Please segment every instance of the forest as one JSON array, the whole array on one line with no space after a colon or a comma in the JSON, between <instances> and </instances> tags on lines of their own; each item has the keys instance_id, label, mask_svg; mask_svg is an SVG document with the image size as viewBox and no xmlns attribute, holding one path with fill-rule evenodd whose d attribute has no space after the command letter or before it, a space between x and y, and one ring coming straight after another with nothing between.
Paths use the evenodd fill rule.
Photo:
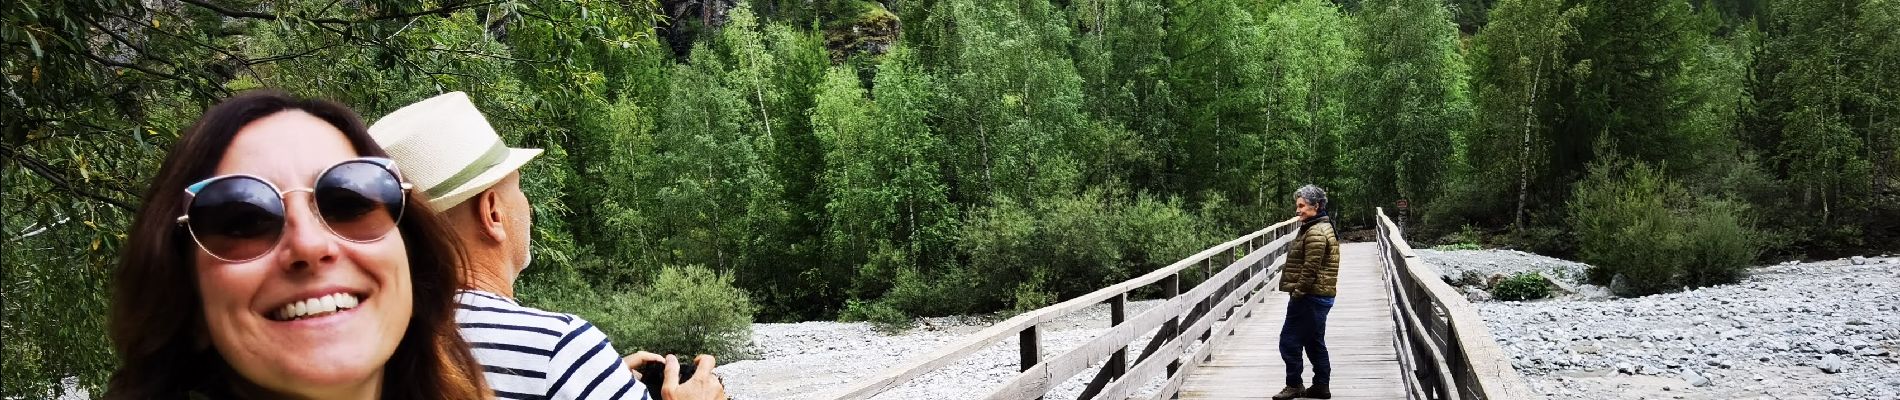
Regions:
<instances>
[{"instance_id":1,"label":"forest","mask_svg":"<svg viewBox=\"0 0 1900 400\"><path fill-rule=\"evenodd\" d=\"M1409 240L1513 248L1592 263L1595 282L1623 281L1629 296L1732 281L1756 262L1900 251L1900 0L59 0L0 4L0 103L0 248L4 398L38 398L67 387L98 391L116 363L104 334L109 281L133 213L167 149L207 106L248 89L273 88L348 104L369 120L438 93L466 90L513 146L548 150L521 173L534 212L533 263L518 285L525 303L595 320L621 347L742 354L749 322L820 320L904 321L911 317L1033 309L1134 276L1245 232L1293 217L1293 189L1311 183L1328 189L1342 231L1370 229L1374 208L1406 203Z\"/></svg>"}]
</instances>

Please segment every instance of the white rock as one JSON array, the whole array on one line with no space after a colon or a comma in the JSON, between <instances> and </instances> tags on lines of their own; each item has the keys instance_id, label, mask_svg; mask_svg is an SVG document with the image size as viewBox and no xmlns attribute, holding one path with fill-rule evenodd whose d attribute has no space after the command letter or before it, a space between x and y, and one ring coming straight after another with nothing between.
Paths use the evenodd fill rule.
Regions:
<instances>
[{"instance_id":1,"label":"white rock","mask_svg":"<svg viewBox=\"0 0 1900 400\"><path fill-rule=\"evenodd\" d=\"M1693 370L1684 370L1681 374L1682 379L1689 384L1695 387L1704 387L1709 385L1713 382L1708 378L1700 374Z\"/></svg>"},{"instance_id":2,"label":"white rock","mask_svg":"<svg viewBox=\"0 0 1900 400\"><path fill-rule=\"evenodd\" d=\"M1835 374L1841 372L1844 367L1844 363L1839 357L1830 354L1825 356L1818 362L1814 365L1822 371L1831 374Z\"/></svg>"}]
</instances>

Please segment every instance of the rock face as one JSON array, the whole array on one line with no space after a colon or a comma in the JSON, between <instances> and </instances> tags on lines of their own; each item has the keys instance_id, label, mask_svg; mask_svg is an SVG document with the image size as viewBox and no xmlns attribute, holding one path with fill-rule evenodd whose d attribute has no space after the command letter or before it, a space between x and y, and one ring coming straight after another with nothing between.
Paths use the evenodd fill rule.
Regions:
<instances>
[{"instance_id":1,"label":"rock face","mask_svg":"<svg viewBox=\"0 0 1900 400\"><path fill-rule=\"evenodd\" d=\"M898 40L901 33L901 22L898 17L876 1L860 0L848 0L836 5L838 12L852 14L848 17L841 17L827 26L825 30L826 46L833 62L841 62L857 55L880 55L886 53Z\"/></svg>"},{"instance_id":2,"label":"rock face","mask_svg":"<svg viewBox=\"0 0 1900 400\"><path fill-rule=\"evenodd\" d=\"M1862 399L1900 399L1900 301L1900 279L1893 265L1870 260L1861 266L1846 260L1757 267L1740 283L1637 298L1476 303L1493 334L1534 389L1555 399L1680 398L1698 399L1785 398L1792 393L1819 398Z\"/></svg>"}]
</instances>

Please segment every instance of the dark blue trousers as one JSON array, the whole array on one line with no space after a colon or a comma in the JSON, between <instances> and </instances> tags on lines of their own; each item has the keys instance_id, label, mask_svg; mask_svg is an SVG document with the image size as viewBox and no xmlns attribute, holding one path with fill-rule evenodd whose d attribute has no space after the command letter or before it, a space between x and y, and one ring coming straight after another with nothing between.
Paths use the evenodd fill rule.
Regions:
<instances>
[{"instance_id":1,"label":"dark blue trousers","mask_svg":"<svg viewBox=\"0 0 1900 400\"><path fill-rule=\"evenodd\" d=\"M1313 383L1317 385L1329 385L1331 370L1329 356L1324 339L1327 317L1334 303L1334 297L1308 295L1301 297L1289 298L1286 315L1280 336L1279 350L1286 367L1286 384L1291 387L1302 387L1302 350L1313 365L1314 376Z\"/></svg>"}]
</instances>

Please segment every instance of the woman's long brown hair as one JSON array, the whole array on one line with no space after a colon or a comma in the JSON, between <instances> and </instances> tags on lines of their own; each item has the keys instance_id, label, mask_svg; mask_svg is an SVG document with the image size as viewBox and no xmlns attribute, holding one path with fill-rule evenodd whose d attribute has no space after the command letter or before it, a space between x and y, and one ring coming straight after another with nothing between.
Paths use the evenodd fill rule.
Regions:
<instances>
[{"instance_id":1,"label":"woman's long brown hair","mask_svg":"<svg viewBox=\"0 0 1900 400\"><path fill-rule=\"evenodd\" d=\"M372 139L360 117L349 108L327 101L300 99L270 90L234 96L208 110L171 150L146 194L113 276L109 334L120 362L107 387L107 399L185 398L189 393L228 398L232 384L241 380L209 343L192 261L196 248L187 233L174 222L185 208L183 192L188 184L210 177L239 130L251 122L283 111L304 111L339 128L360 156L388 156ZM480 367L454 324L455 294L465 277L460 266L464 258L459 240L416 191L410 191L398 229L404 239L414 286L414 313L393 356L385 363L382 399L478 399L490 396Z\"/></svg>"}]
</instances>

